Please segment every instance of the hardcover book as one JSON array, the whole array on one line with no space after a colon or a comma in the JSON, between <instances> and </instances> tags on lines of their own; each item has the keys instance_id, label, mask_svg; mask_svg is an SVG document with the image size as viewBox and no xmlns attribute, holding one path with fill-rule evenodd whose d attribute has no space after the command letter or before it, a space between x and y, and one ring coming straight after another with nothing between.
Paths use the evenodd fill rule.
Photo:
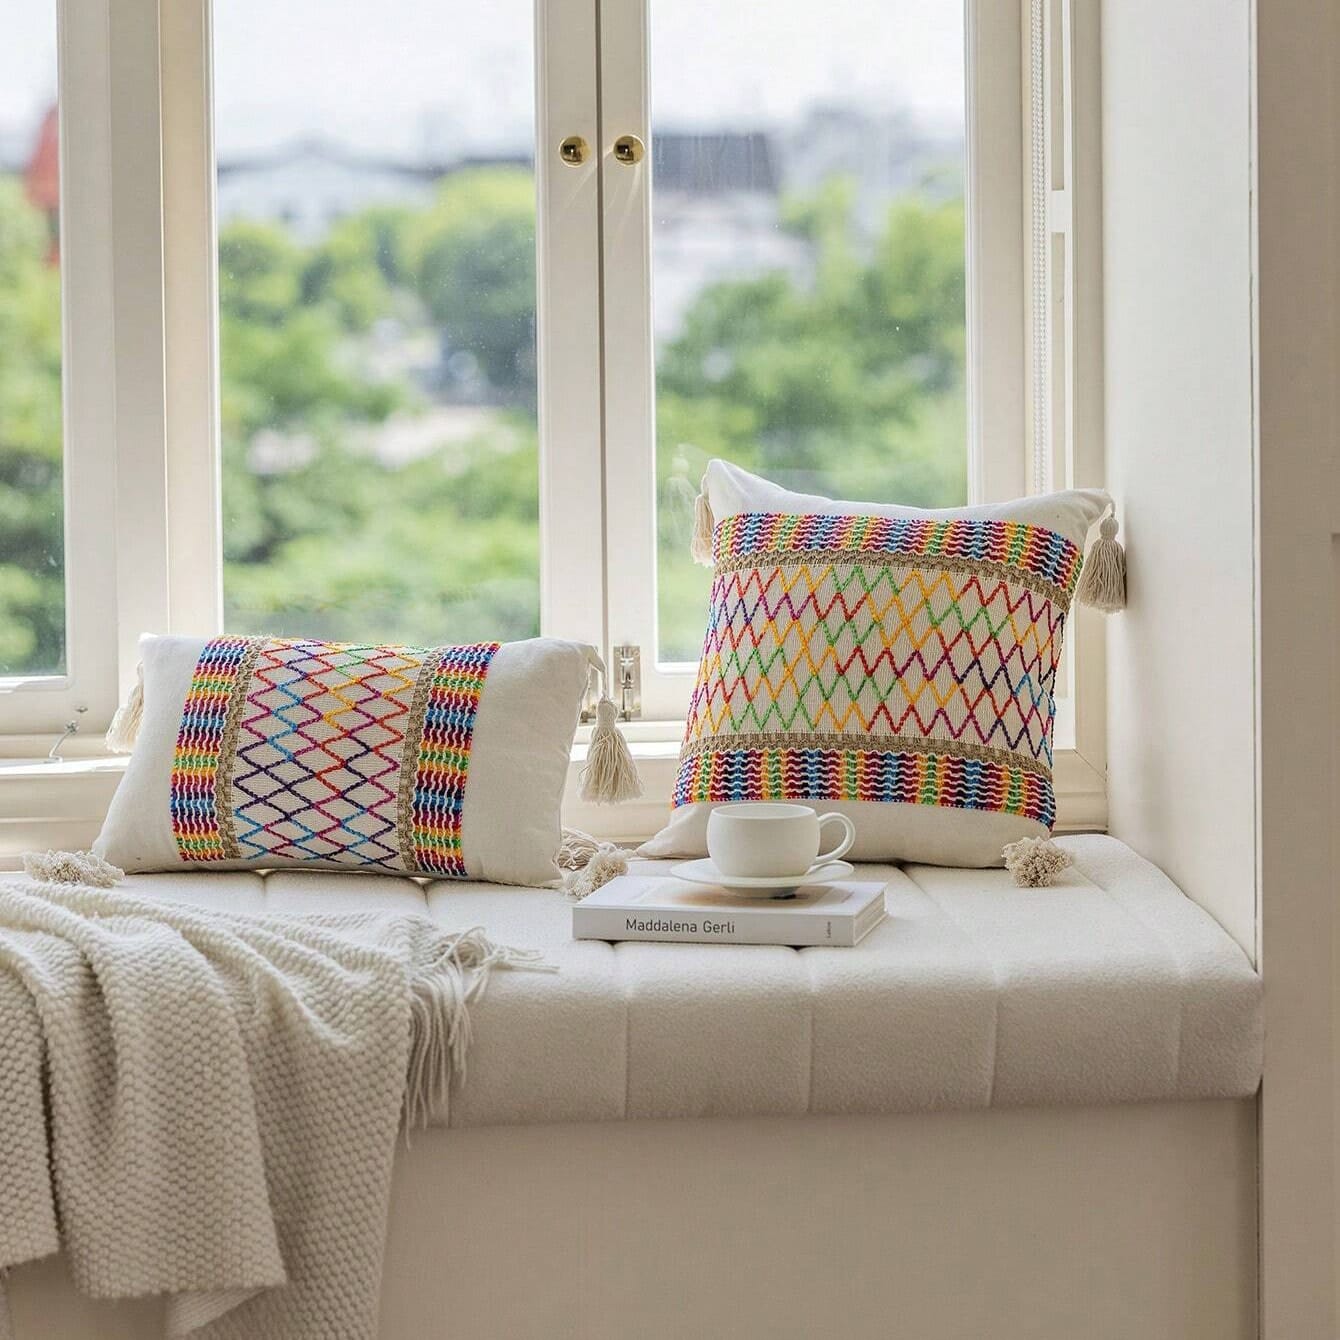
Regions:
<instances>
[{"instance_id":1,"label":"hardcover book","mask_svg":"<svg viewBox=\"0 0 1340 1340\"><path fill-rule=\"evenodd\" d=\"M870 881L820 885L800 889L787 898L749 898L721 889L664 876L624 875L615 878L573 907L573 936L579 939L666 941L803 946L823 945L852 947L885 917L884 883Z\"/></svg>"}]
</instances>

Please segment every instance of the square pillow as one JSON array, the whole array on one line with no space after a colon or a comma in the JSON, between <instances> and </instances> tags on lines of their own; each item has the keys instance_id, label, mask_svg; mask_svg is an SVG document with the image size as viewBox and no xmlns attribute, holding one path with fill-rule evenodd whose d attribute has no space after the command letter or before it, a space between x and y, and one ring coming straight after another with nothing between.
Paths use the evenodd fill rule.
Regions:
<instances>
[{"instance_id":1,"label":"square pillow","mask_svg":"<svg viewBox=\"0 0 1340 1340\"><path fill-rule=\"evenodd\" d=\"M427 648L346 644L288 638L167 636L142 639L143 717L131 757L94 850L126 871L273 868L355 869L534 885L556 880L561 801L579 709L594 651L583 644L548 639Z\"/></svg>"},{"instance_id":2,"label":"square pillow","mask_svg":"<svg viewBox=\"0 0 1340 1340\"><path fill-rule=\"evenodd\" d=\"M709 463L703 489L712 514L714 572L704 649L690 706L669 824L639 850L642 856L686 857L706 855L706 819L718 802L802 800L849 815L857 827L852 859L981 867L1000 864L1006 843L1051 832L1056 813L1051 771L1055 680L1087 532L1111 504L1106 492L1077 490L983 506L936 510L837 501L791 492L723 461Z\"/></svg>"}]
</instances>

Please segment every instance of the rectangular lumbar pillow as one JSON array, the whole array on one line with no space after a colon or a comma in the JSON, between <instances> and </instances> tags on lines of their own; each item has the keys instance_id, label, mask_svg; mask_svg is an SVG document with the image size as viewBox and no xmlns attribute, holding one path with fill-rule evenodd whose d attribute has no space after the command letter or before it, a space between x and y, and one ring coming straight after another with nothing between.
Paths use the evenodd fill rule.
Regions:
<instances>
[{"instance_id":1,"label":"rectangular lumbar pillow","mask_svg":"<svg viewBox=\"0 0 1340 1340\"><path fill-rule=\"evenodd\" d=\"M1000 864L1005 844L1050 832L1056 815L1051 773L1055 683L1068 611L1079 579L1085 536L1112 505L1103 491L1079 490L948 511L846 502L793 493L722 461L712 461L705 476L700 511L711 524L714 574L703 653L688 714L670 822L639 854L656 857L705 855L706 817L717 803L766 800L813 801L852 817L858 834L851 854L857 860L901 860L974 867Z\"/></svg>"},{"instance_id":2,"label":"rectangular lumbar pillow","mask_svg":"<svg viewBox=\"0 0 1340 1340\"><path fill-rule=\"evenodd\" d=\"M595 653L583 644L550 639L427 648L346 644L288 638L171 636L142 639L142 710L133 752L94 850L126 871L302 867L367 870L534 885L556 880L561 800L578 713Z\"/></svg>"}]
</instances>

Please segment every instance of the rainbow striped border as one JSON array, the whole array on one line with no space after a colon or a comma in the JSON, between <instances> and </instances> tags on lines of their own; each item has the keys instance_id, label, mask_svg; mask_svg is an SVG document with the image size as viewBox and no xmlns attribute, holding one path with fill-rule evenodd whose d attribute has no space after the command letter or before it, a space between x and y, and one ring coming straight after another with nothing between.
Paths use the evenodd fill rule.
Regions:
<instances>
[{"instance_id":1,"label":"rainbow striped border","mask_svg":"<svg viewBox=\"0 0 1340 1340\"><path fill-rule=\"evenodd\" d=\"M1069 598L1078 582L1083 552L1073 543L1051 529L1019 522L962 518L939 520L852 515L766 513L750 512L721 519L714 531L714 558L717 564L778 552L817 553L963 560L1015 570L1056 586Z\"/></svg>"},{"instance_id":2,"label":"rainbow striped border","mask_svg":"<svg viewBox=\"0 0 1340 1340\"><path fill-rule=\"evenodd\" d=\"M245 686L258 645L250 638L233 636L210 639L200 652L186 695L173 758L169 784L169 815L179 857L182 861L201 862L235 858L228 821L220 801L221 766L230 749L228 741L230 710L239 689Z\"/></svg>"},{"instance_id":3,"label":"rainbow striped border","mask_svg":"<svg viewBox=\"0 0 1340 1340\"><path fill-rule=\"evenodd\" d=\"M500 644L495 642L443 648L435 665L421 672L427 685L422 704L422 721L408 802L408 822L402 825L402 856L407 867L420 873L456 878L468 876L461 849L462 815L475 721L487 673Z\"/></svg>"},{"instance_id":4,"label":"rainbow striped border","mask_svg":"<svg viewBox=\"0 0 1340 1340\"><path fill-rule=\"evenodd\" d=\"M1055 799L1051 779L1043 773L1001 761L932 751L756 746L700 751L682 759L672 799L672 806L751 800L851 801L916 804L1013 814L1040 823L1050 831L1055 823Z\"/></svg>"}]
</instances>

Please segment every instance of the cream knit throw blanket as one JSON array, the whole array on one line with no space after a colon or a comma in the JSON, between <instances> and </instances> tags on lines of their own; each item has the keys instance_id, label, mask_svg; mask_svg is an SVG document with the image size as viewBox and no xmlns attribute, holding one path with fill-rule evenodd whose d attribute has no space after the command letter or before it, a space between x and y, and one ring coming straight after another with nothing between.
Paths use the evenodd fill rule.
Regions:
<instances>
[{"instance_id":1,"label":"cream knit throw blanket","mask_svg":"<svg viewBox=\"0 0 1340 1340\"><path fill-rule=\"evenodd\" d=\"M64 1249L78 1288L95 1297L168 1294L168 1333L212 1337L370 1337L374 1335L393 1154L402 1113L410 1123L446 1117L450 1080L461 1070L469 1038L468 1004L483 990L490 968L530 957L493 945L477 930L451 935L424 917L377 914L256 918L109 890L11 880L0 882L0 1328L4 1332L3 1268Z\"/></svg>"}]
</instances>

